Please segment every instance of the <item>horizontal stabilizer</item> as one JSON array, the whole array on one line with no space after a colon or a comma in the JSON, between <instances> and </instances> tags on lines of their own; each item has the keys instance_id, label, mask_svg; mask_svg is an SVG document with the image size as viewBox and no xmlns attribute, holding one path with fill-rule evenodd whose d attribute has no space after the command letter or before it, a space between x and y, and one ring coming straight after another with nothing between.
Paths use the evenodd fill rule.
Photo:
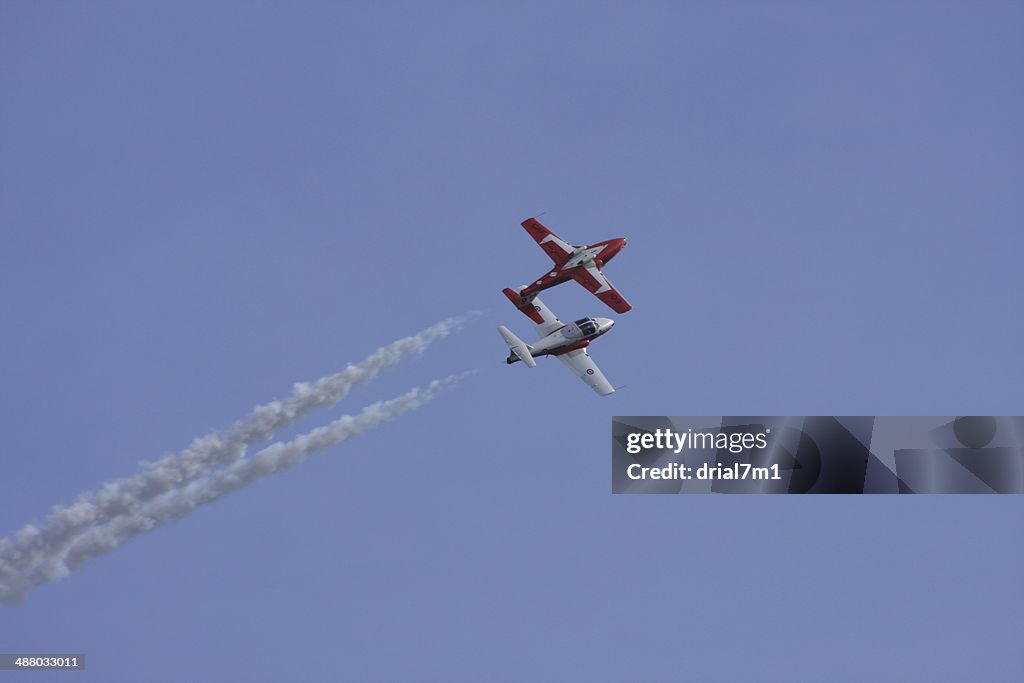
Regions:
<instances>
[{"instance_id":1,"label":"horizontal stabilizer","mask_svg":"<svg viewBox=\"0 0 1024 683\"><path fill-rule=\"evenodd\" d=\"M510 288L506 288L502 291L508 299L528 317L536 324L541 324L545 321L532 302L533 296L526 299L520 296L518 292Z\"/></svg>"},{"instance_id":2,"label":"horizontal stabilizer","mask_svg":"<svg viewBox=\"0 0 1024 683\"><path fill-rule=\"evenodd\" d=\"M524 362L527 366L532 368L536 366L536 362L530 351L530 347L515 335L505 326L499 326L498 330L504 340L511 350L512 354L507 362L512 363L516 358Z\"/></svg>"}]
</instances>

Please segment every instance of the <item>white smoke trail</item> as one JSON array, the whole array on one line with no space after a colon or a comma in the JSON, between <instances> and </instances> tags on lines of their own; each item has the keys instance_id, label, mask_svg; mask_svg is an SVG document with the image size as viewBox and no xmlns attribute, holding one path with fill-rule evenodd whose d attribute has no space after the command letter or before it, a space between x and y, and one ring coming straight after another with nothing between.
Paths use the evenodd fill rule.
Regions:
<instances>
[{"instance_id":1,"label":"white smoke trail","mask_svg":"<svg viewBox=\"0 0 1024 683\"><path fill-rule=\"evenodd\" d=\"M230 463L243 457L247 443L267 439L276 430L293 422L313 409L340 401L355 387L371 381L382 371L395 365L411 355L421 353L434 342L447 336L477 315L470 314L442 321L415 334L382 347L361 362L311 383L296 383L289 397L258 406L250 414L227 429L195 439L185 450L148 464L141 473L108 483L98 491L83 493L72 505L56 507L41 525L26 525L10 539L0 539L0 581L7 575L22 571L67 545L78 533L92 525L104 523L124 514L130 514L150 500L195 479L210 468Z\"/></svg>"},{"instance_id":2,"label":"white smoke trail","mask_svg":"<svg viewBox=\"0 0 1024 683\"><path fill-rule=\"evenodd\" d=\"M218 470L208 472L188 484L156 497L130 514L121 515L106 524L92 527L79 534L70 544L16 575L0 578L0 600L11 602L20 600L32 586L59 580L67 576L88 560L110 552L135 536L187 515L198 507L215 501L255 480L298 464L314 453L351 438L396 418L427 403L444 389L466 375L453 375L444 379L432 381L426 388L415 388L396 398L371 404L355 415L345 415L330 423L288 441L274 443L250 457L238 460Z\"/></svg>"}]
</instances>

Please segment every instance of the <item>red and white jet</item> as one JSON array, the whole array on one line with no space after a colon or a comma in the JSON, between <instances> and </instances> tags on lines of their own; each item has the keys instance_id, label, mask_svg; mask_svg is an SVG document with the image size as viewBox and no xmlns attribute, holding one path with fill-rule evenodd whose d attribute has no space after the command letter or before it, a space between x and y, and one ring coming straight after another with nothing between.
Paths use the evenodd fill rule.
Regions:
<instances>
[{"instance_id":1,"label":"red and white jet","mask_svg":"<svg viewBox=\"0 0 1024 683\"><path fill-rule=\"evenodd\" d=\"M509 364L522 360L528 367L536 367L536 357L546 355L555 356L598 394L602 396L614 393L614 389L589 355L587 348L591 341L609 331L615 322L607 318L583 318L570 324L563 323L535 295L529 309L541 320L534 325L541 339L531 345L524 342L503 325L497 329L512 352L505 362Z\"/></svg>"},{"instance_id":2,"label":"red and white jet","mask_svg":"<svg viewBox=\"0 0 1024 683\"><path fill-rule=\"evenodd\" d=\"M537 324L542 324L542 320L529 305L538 292L571 279L575 280L617 312L624 313L632 308L604 275L601 269L603 265L611 260L627 243L626 238L617 238L586 246L571 245L532 217L521 224L554 262L554 268L517 293L508 287L502 291L508 298Z\"/></svg>"}]
</instances>

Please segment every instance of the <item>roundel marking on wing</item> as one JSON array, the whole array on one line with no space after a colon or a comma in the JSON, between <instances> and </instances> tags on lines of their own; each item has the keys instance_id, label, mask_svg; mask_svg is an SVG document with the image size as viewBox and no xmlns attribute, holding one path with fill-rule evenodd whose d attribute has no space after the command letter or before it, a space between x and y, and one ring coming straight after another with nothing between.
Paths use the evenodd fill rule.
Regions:
<instances>
[{"instance_id":1,"label":"roundel marking on wing","mask_svg":"<svg viewBox=\"0 0 1024 683\"><path fill-rule=\"evenodd\" d=\"M587 369L586 372L588 375L592 375L594 374L594 370L592 369Z\"/></svg>"}]
</instances>

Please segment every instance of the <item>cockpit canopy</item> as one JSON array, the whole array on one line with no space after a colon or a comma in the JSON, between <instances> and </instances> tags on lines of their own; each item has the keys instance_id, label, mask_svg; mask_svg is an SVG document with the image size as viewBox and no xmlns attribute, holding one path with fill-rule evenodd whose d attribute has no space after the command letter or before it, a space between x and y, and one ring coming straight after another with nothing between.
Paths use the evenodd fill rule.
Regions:
<instances>
[{"instance_id":1,"label":"cockpit canopy","mask_svg":"<svg viewBox=\"0 0 1024 683\"><path fill-rule=\"evenodd\" d=\"M584 337L594 335L598 330L598 323L592 318L583 318L578 320L574 323Z\"/></svg>"}]
</instances>

